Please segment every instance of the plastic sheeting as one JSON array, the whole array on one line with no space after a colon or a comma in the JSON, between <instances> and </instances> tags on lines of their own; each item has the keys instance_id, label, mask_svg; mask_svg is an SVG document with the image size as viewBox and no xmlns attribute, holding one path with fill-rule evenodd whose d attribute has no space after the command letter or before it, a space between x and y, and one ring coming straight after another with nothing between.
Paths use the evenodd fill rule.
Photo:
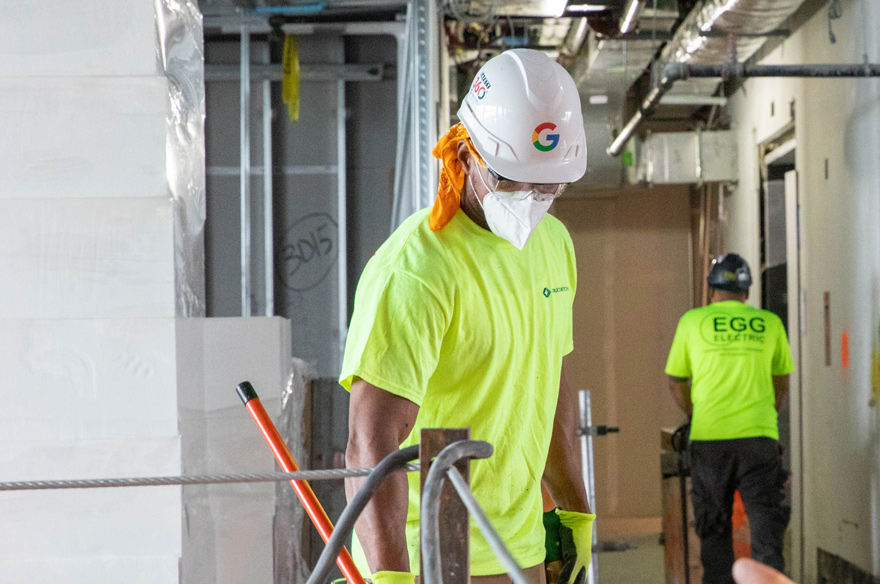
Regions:
<instances>
[{"instance_id":1,"label":"plastic sheeting","mask_svg":"<svg viewBox=\"0 0 880 584\"><path fill-rule=\"evenodd\" d=\"M155 0L158 62L161 71L169 81L167 118L166 163L168 190L175 204L175 280L177 316L205 316L204 254L205 190L205 147L204 130L205 104L202 17L195 0Z\"/></svg>"},{"instance_id":2,"label":"plastic sheeting","mask_svg":"<svg viewBox=\"0 0 880 584\"><path fill-rule=\"evenodd\" d=\"M276 519L274 531L275 555L274 561L276 582L299 584L306 582L310 574L303 551L305 540L304 528L305 510L288 483L276 483ZM287 384L282 396L281 415L278 425L279 432L289 448L294 459L305 469L305 444L307 438L303 424L306 414L306 385L317 377L317 372L314 364L293 357Z\"/></svg>"}]
</instances>

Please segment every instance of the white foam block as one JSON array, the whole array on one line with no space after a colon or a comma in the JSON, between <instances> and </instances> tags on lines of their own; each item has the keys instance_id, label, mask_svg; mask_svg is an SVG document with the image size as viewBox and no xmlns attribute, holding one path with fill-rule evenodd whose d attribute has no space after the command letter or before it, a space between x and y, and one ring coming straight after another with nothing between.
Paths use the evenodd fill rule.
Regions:
<instances>
[{"instance_id":1,"label":"white foam block","mask_svg":"<svg viewBox=\"0 0 880 584\"><path fill-rule=\"evenodd\" d=\"M242 498L236 507L227 506L220 512L215 511L218 519L217 558L217 584L236 584L242 582L253 584L272 584L274 580L273 552L274 548L272 527L274 522L274 508L259 500L249 500Z\"/></svg>"},{"instance_id":2,"label":"white foam block","mask_svg":"<svg viewBox=\"0 0 880 584\"><path fill-rule=\"evenodd\" d=\"M174 319L52 320L0 320L0 393L4 398L0 414L0 440L84 440L178 436L178 426Z\"/></svg>"},{"instance_id":3,"label":"white foam block","mask_svg":"<svg viewBox=\"0 0 880 584\"><path fill-rule=\"evenodd\" d=\"M242 405L234 389L242 381L250 381L256 390L268 411L273 417L280 412L280 398L286 386L291 369L291 342L290 321L280 317L254 317L250 318L211 318L204 321L205 409L210 411Z\"/></svg>"},{"instance_id":4,"label":"white foam block","mask_svg":"<svg viewBox=\"0 0 880 584\"><path fill-rule=\"evenodd\" d=\"M54 440L0 440L0 481L68 480L75 479L98 479L124 477L171 476L180 474L180 436L159 438L62 441Z\"/></svg>"},{"instance_id":5,"label":"white foam block","mask_svg":"<svg viewBox=\"0 0 880 584\"><path fill-rule=\"evenodd\" d=\"M166 197L166 120L169 101L168 81L163 77L117 78L108 77L49 78L0 78L0 119L4 120L0 137L0 197Z\"/></svg>"},{"instance_id":6,"label":"white foam block","mask_svg":"<svg viewBox=\"0 0 880 584\"><path fill-rule=\"evenodd\" d=\"M0 318L97 318L120 317L173 317L175 313L173 203L169 198L123 199L0 199L0 270L7 285L0 286Z\"/></svg>"},{"instance_id":7,"label":"white foam block","mask_svg":"<svg viewBox=\"0 0 880 584\"><path fill-rule=\"evenodd\" d=\"M290 342L290 321L279 317L266 318L230 318L184 319L178 321L179 380L190 380L181 384L181 419L184 450L183 464L187 472L208 473L271 472L277 468L273 454L234 389L241 381L249 381L254 385L266 410L277 424L281 409L281 396L291 373ZM186 489L184 502L188 510L184 546L183 571L195 580L229 584L246 581L255 584L271 584L273 580L273 529L275 517L275 482L235 485L211 485L203 489ZM211 573L204 560L212 562L216 571Z\"/></svg>"},{"instance_id":8,"label":"white foam block","mask_svg":"<svg viewBox=\"0 0 880 584\"><path fill-rule=\"evenodd\" d=\"M149 557L128 557L69 559L51 559L27 561L8 561L0 562L0 582L9 583L46 583L53 582L71 584L172 584L180 581L178 573L179 557L172 555Z\"/></svg>"},{"instance_id":9,"label":"white foam block","mask_svg":"<svg viewBox=\"0 0 880 584\"><path fill-rule=\"evenodd\" d=\"M0 76L95 75L155 75L158 69L155 3L141 0L80 0L73 2L66 0L41 0L37 2L10 2L5 4L0 22Z\"/></svg>"},{"instance_id":10,"label":"white foam block","mask_svg":"<svg viewBox=\"0 0 880 584\"><path fill-rule=\"evenodd\" d=\"M0 560L42 560L60 558L93 558L113 556L146 556L179 555L181 547L181 488L177 486L86 489L13 491L0 492ZM62 443L52 441L0 442L0 475L7 479L115 478L133 476L163 476L179 474L179 439L170 438L162 440L127 440Z\"/></svg>"}]
</instances>

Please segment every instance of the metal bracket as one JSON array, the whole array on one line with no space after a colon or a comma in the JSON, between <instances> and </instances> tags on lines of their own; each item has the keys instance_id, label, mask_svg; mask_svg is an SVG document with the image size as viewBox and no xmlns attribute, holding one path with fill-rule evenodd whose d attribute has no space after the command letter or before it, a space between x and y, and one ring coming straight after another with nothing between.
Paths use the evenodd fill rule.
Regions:
<instances>
[{"instance_id":1,"label":"metal bracket","mask_svg":"<svg viewBox=\"0 0 880 584\"><path fill-rule=\"evenodd\" d=\"M382 81L384 77L384 64L380 63L364 64L311 64L305 63L300 66L300 81ZM241 81L241 69L235 65L205 65L205 81ZM265 65L250 64L250 80L255 81L265 81L280 82L283 78L283 72L280 64Z\"/></svg>"},{"instance_id":2,"label":"metal bracket","mask_svg":"<svg viewBox=\"0 0 880 584\"><path fill-rule=\"evenodd\" d=\"M597 426L578 427L578 436L604 436L608 434L616 434L620 432L619 427L615 427L603 425Z\"/></svg>"}]
</instances>

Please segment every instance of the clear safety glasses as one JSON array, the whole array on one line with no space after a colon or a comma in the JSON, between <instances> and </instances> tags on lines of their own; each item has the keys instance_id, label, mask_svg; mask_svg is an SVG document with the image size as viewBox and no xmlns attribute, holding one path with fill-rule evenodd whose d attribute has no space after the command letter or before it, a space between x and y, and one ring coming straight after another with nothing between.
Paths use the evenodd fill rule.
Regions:
<instances>
[{"instance_id":1,"label":"clear safety glasses","mask_svg":"<svg viewBox=\"0 0 880 584\"><path fill-rule=\"evenodd\" d=\"M519 182L502 177L486 165L489 174L495 179L496 183L492 190L500 196L510 198L516 200L523 200L531 196L537 201L545 202L553 200L563 194L569 183L555 183L551 184Z\"/></svg>"}]
</instances>

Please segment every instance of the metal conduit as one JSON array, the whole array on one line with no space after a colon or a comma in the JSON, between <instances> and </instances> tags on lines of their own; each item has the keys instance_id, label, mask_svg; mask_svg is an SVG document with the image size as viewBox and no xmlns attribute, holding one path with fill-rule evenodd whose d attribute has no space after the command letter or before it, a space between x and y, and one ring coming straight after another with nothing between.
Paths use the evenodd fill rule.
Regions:
<instances>
[{"instance_id":1,"label":"metal conduit","mask_svg":"<svg viewBox=\"0 0 880 584\"><path fill-rule=\"evenodd\" d=\"M626 144L644 120L651 116L662 98L672 87L676 81L691 78L712 78L787 77L826 78L880 77L880 64L816 65L753 65L732 62L719 65L693 65L685 63L670 63L665 66L660 80L650 91L637 111L606 150L609 155L615 157L621 154Z\"/></svg>"}]
</instances>

